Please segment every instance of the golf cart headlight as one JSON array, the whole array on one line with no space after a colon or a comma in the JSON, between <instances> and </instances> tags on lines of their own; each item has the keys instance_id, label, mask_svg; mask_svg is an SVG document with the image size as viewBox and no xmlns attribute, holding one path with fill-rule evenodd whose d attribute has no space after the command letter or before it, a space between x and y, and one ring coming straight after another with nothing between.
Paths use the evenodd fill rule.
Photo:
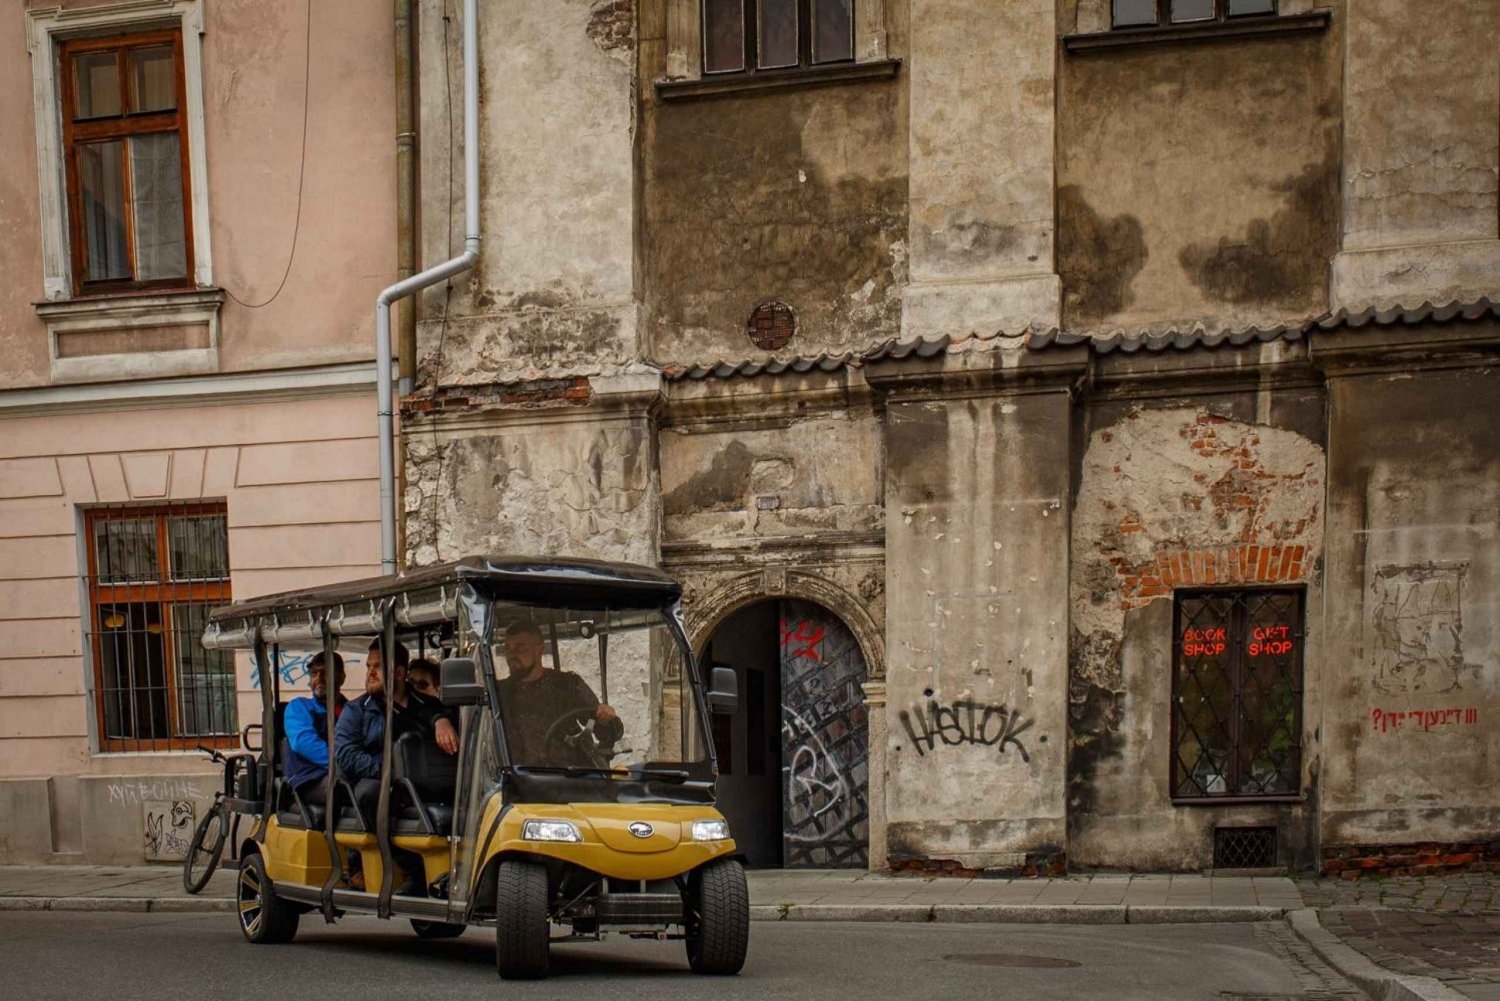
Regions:
<instances>
[{"instance_id":1,"label":"golf cart headlight","mask_svg":"<svg viewBox=\"0 0 1500 1001\"><path fill-rule=\"evenodd\" d=\"M730 836L727 822L723 820L699 820L692 823L692 840L701 842L727 840Z\"/></svg>"},{"instance_id":2,"label":"golf cart headlight","mask_svg":"<svg viewBox=\"0 0 1500 1001\"><path fill-rule=\"evenodd\" d=\"M523 828L523 839L530 841L557 842L581 842L582 838L578 829L573 823L557 820L527 820Z\"/></svg>"}]
</instances>

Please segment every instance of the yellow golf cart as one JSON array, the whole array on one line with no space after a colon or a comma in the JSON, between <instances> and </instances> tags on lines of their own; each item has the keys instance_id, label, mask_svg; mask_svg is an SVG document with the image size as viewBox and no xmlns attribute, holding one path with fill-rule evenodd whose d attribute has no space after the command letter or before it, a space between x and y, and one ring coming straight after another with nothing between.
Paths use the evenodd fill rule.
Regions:
<instances>
[{"instance_id":1,"label":"yellow golf cart","mask_svg":"<svg viewBox=\"0 0 1500 1001\"><path fill-rule=\"evenodd\" d=\"M692 970L724 975L741 970L748 942L748 899L743 869L725 821L714 805L715 760L707 722L710 711L734 711L733 672L716 668L711 691L700 677L679 617L680 585L652 568L582 560L475 557L432 568L238 602L213 612L202 641L207 648L251 651L259 677L264 721L254 832L241 846L237 918L251 943L287 942L295 935L301 915L319 911L328 923L355 911L409 919L417 936L457 936L469 925L495 926L498 972L508 979L546 976L551 941L598 940L608 933L684 941ZM334 683L325 687L329 772L294 789L286 781L283 678L313 650L351 659L347 688L376 675L395 697L370 696L359 704L363 719L383 712L377 777L344 775ZM451 725L440 742L407 711L420 698L405 689L405 658L439 664L441 705L420 702ZM378 654L384 672L361 672L358 661Z\"/></svg>"}]
</instances>

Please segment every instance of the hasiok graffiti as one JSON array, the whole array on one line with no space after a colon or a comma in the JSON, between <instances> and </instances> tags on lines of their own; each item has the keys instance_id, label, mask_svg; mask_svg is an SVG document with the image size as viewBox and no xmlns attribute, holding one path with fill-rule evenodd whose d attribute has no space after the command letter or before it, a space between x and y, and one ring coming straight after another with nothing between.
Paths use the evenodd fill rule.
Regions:
<instances>
[{"instance_id":1,"label":"hasiok graffiti","mask_svg":"<svg viewBox=\"0 0 1500 1001\"><path fill-rule=\"evenodd\" d=\"M867 667L852 632L835 616L815 604L787 600L780 605L780 652L782 683L783 791L784 807L784 857L787 867L866 867L868 855L868 742L863 690Z\"/></svg>"},{"instance_id":2,"label":"hasiok graffiti","mask_svg":"<svg viewBox=\"0 0 1500 1001\"><path fill-rule=\"evenodd\" d=\"M914 706L912 711L902 710L898 717L919 755L923 756L940 744L948 746L973 745L996 748L1001 755L1012 749L1020 755L1023 762L1030 763L1030 754L1019 737L1034 726L1034 721L1024 719L1019 711L1000 704L987 704L962 699L948 706L931 699L925 707Z\"/></svg>"}]
</instances>

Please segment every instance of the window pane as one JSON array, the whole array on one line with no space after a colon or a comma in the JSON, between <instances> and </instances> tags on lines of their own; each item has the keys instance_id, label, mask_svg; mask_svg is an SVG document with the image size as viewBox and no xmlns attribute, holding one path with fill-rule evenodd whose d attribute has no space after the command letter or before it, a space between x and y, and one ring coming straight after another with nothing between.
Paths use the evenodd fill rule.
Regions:
<instances>
[{"instance_id":1,"label":"window pane","mask_svg":"<svg viewBox=\"0 0 1500 1001\"><path fill-rule=\"evenodd\" d=\"M1228 16L1240 16L1262 14L1274 14L1276 10L1275 0L1228 0Z\"/></svg>"},{"instance_id":2,"label":"window pane","mask_svg":"<svg viewBox=\"0 0 1500 1001\"><path fill-rule=\"evenodd\" d=\"M1233 645L1230 637L1232 601L1223 596L1181 598L1177 678L1177 726L1173 794L1186 797L1228 794L1231 773L1233 693L1232 674Z\"/></svg>"},{"instance_id":3,"label":"window pane","mask_svg":"<svg viewBox=\"0 0 1500 1001\"><path fill-rule=\"evenodd\" d=\"M205 627L211 604L182 604L171 605L176 664L177 714L177 735L185 737L234 734L237 729L237 712L235 698L234 658L231 651L207 651L199 641Z\"/></svg>"},{"instance_id":4,"label":"window pane","mask_svg":"<svg viewBox=\"0 0 1500 1001\"><path fill-rule=\"evenodd\" d=\"M1300 779L1299 734L1301 614L1298 594L1285 592L1267 592L1247 595L1247 631L1243 639L1245 659L1241 682L1239 754L1242 795L1295 794Z\"/></svg>"},{"instance_id":5,"label":"window pane","mask_svg":"<svg viewBox=\"0 0 1500 1001\"><path fill-rule=\"evenodd\" d=\"M102 519L94 523L94 541L98 583L109 584L156 581L158 577L155 524L152 518L120 518L116 519Z\"/></svg>"},{"instance_id":6,"label":"window pane","mask_svg":"<svg viewBox=\"0 0 1500 1001\"><path fill-rule=\"evenodd\" d=\"M1214 0L1172 0L1171 11L1171 18L1173 22L1182 22L1214 19Z\"/></svg>"},{"instance_id":7,"label":"window pane","mask_svg":"<svg viewBox=\"0 0 1500 1001\"><path fill-rule=\"evenodd\" d=\"M792 66L798 63L797 0L760 0L758 35L758 65L762 68Z\"/></svg>"},{"instance_id":8,"label":"window pane","mask_svg":"<svg viewBox=\"0 0 1500 1001\"><path fill-rule=\"evenodd\" d=\"M845 61L853 59L853 23L852 16L853 0L813 0L813 62L818 63Z\"/></svg>"},{"instance_id":9,"label":"window pane","mask_svg":"<svg viewBox=\"0 0 1500 1001\"><path fill-rule=\"evenodd\" d=\"M174 516L168 520L168 534L170 578L175 581L206 580L224 579L229 577L227 549L227 529L225 515L204 515L200 516Z\"/></svg>"},{"instance_id":10,"label":"window pane","mask_svg":"<svg viewBox=\"0 0 1500 1001\"><path fill-rule=\"evenodd\" d=\"M155 133L132 137L131 142L132 189L135 224L136 278L142 281L186 276L186 254L179 136L175 133Z\"/></svg>"},{"instance_id":11,"label":"window pane","mask_svg":"<svg viewBox=\"0 0 1500 1001\"><path fill-rule=\"evenodd\" d=\"M102 691L98 693L105 707L105 737L129 739L166 739L171 737L160 604L152 603L121 603L98 605L96 622L101 660Z\"/></svg>"},{"instance_id":12,"label":"window pane","mask_svg":"<svg viewBox=\"0 0 1500 1001\"><path fill-rule=\"evenodd\" d=\"M1156 0L1113 0L1113 26L1120 27L1146 25L1153 25L1157 23Z\"/></svg>"},{"instance_id":13,"label":"window pane","mask_svg":"<svg viewBox=\"0 0 1500 1001\"><path fill-rule=\"evenodd\" d=\"M704 62L706 73L744 70L745 32L745 22L743 0L704 0Z\"/></svg>"},{"instance_id":14,"label":"window pane","mask_svg":"<svg viewBox=\"0 0 1500 1001\"><path fill-rule=\"evenodd\" d=\"M175 63L174 50L171 44L132 50L128 53L131 78L131 112L150 112L172 110L176 108Z\"/></svg>"},{"instance_id":15,"label":"window pane","mask_svg":"<svg viewBox=\"0 0 1500 1001\"><path fill-rule=\"evenodd\" d=\"M81 53L74 58L77 101L75 120L119 115L121 111L121 100L119 90L118 52L114 51Z\"/></svg>"},{"instance_id":16,"label":"window pane","mask_svg":"<svg viewBox=\"0 0 1500 1001\"><path fill-rule=\"evenodd\" d=\"M124 145L121 139L78 145L78 168L86 251L86 280L95 281L130 278L124 197Z\"/></svg>"}]
</instances>

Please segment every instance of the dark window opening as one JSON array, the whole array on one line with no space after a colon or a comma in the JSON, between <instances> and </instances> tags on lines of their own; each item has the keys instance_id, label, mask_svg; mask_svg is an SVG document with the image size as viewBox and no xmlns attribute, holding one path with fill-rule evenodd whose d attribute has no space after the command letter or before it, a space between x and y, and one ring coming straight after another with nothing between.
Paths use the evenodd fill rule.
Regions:
<instances>
[{"instance_id":1,"label":"dark window opening","mask_svg":"<svg viewBox=\"0 0 1500 1001\"><path fill-rule=\"evenodd\" d=\"M185 83L180 33L174 30L67 41L59 48L64 160L74 294L81 294L192 286L193 260Z\"/></svg>"},{"instance_id":2,"label":"dark window opening","mask_svg":"<svg viewBox=\"0 0 1500 1001\"><path fill-rule=\"evenodd\" d=\"M1277 11L1276 0L1112 0L1112 27L1127 28L1228 20L1241 17L1275 15Z\"/></svg>"},{"instance_id":3,"label":"dark window opening","mask_svg":"<svg viewBox=\"0 0 1500 1001\"><path fill-rule=\"evenodd\" d=\"M1213 841L1213 865L1215 869L1273 868L1277 861L1277 832L1275 827L1215 827Z\"/></svg>"},{"instance_id":4,"label":"dark window opening","mask_svg":"<svg viewBox=\"0 0 1500 1001\"><path fill-rule=\"evenodd\" d=\"M1303 592L1299 590L1177 591L1175 605L1172 747L1172 796L1176 799L1288 797L1299 790L1302 689Z\"/></svg>"},{"instance_id":5,"label":"dark window opening","mask_svg":"<svg viewBox=\"0 0 1500 1001\"><path fill-rule=\"evenodd\" d=\"M230 652L204 650L200 642L209 610L231 600L224 504L196 502L148 507L99 508L86 512L89 601L87 635L94 662L93 691L101 751L146 751L190 748L200 743L232 747L238 727L234 658Z\"/></svg>"},{"instance_id":6,"label":"dark window opening","mask_svg":"<svg viewBox=\"0 0 1500 1001\"><path fill-rule=\"evenodd\" d=\"M745 73L852 62L854 58L854 0L702 0L703 36L703 69L706 74Z\"/></svg>"}]
</instances>

